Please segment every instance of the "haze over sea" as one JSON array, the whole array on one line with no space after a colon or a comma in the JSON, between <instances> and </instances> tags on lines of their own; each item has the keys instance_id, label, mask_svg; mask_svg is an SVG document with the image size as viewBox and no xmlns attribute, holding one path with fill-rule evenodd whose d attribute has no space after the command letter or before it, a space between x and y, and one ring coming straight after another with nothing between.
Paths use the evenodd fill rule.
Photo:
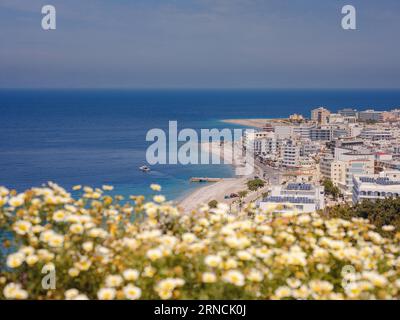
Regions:
<instances>
[{"instance_id":1,"label":"haze over sea","mask_svg":"<svg viewBox=\"0 0 400 320\"><path fill-rule=\"evenodd\" d=\"M114 185L116 193L125 195L134 194L148 194L151 182L163 185L163 193L170 199L176 199L199 185L188 182L191 176L230 177L234 171L227 165L155 165L150 173L143 173L138 168L145 163L145 151L151 143L145 141L147 131L153 128L167 129L169 120L178 120L178 129L189 128L230 128L234 126L218 121L222 119L241 118L273 118L286 117L293 113L298 113L308 117L312 108L323 105L333 111L346 107L353 107L360 110L370 108L381 110L400 107L400 91L382 90L131 90L0 90L0 184L21 191L33 186L39 186L48 181L53 181L67 188L77 184L99 187L104 184Z\"/></svg>"}]
</instances>

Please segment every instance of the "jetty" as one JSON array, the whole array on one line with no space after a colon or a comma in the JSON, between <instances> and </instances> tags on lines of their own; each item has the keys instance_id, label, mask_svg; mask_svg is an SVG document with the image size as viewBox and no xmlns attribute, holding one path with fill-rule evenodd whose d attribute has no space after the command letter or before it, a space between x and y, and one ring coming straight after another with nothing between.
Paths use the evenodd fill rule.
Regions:
<instances>
[{"instance_id":1,"label":"jetty","mask_svg":"<svg viewBox=\"0 0 400 320\"><path fill-rule=\"evenodd\" d=\"M218 178L202 177L192 177L190 180L190 182L218 182L222 180L222 178Z\"/></svg>"}]
</instances>

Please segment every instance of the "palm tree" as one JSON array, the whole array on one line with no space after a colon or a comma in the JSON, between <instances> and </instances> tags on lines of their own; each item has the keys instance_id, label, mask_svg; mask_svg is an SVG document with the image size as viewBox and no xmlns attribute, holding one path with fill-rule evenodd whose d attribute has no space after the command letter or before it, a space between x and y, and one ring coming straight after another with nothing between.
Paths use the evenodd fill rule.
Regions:
<instances>
[{"instance_id":1,"label":"palm tree","mask_svg":"<svg viewBox=\"0 0 400 320\"><path fill-rule=\"evenodd\" d=\"M239 191L238 193L239 197L239 210L241 211L243 203L243 198L245 198L247 196L248 192L249 191L244 190L243 191Z\"/></svg>"}]
</instances>

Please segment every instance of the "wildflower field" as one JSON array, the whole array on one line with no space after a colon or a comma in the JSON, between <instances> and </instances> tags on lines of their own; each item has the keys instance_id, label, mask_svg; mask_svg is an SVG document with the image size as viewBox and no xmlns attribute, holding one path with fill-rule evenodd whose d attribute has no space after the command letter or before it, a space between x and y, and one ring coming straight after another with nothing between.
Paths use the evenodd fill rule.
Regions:
<instances>
[{"instance_id":1,"label":"wildflower field","mask_svg":"<svg viewBox=\"0 0 400 320\"><path fill-rule=\"evenodd\" d=\"M32 189L20 194L0 187L0 230L7 240L2 243L0 269L0 299L242 299L391 299L400 297L400 235L390 226L385 227L388 237L382 237L367 220L355 219L349 221L338 219L325 219L317 214L273 214L273 208L267 212L258 212L252 205L235 214L228 212L228 206L221 204L212 209L205 206L190 214L184 214L162 197L159 185L151 185L155 196L147 203L143 197L124 198L107 194L113 187L105 186L101 189L74 187L82 196L76 200L63 188L51 183L46 187ZM56 276L55 287L50 289L43 286L43 279L47 273L42 270L53 270Z\"/></svg>"}]
</instances>

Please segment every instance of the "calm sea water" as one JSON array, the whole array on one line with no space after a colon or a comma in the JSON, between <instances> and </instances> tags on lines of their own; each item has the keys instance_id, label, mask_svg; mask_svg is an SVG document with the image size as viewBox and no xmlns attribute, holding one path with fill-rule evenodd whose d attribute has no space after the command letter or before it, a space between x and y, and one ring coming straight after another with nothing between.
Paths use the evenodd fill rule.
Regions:
<instances>
[{"instance_id":1,"label":"calm sea water","mask_svg":"<svg viewBox=\"0 0 400 320\"><path fill-rule=\"evenodd\" d=\"M171 165L156 165L150 174L141 173L137 168L145 163L145 152L150 143L145 141L147 130L154 128L167 128L169 120L177 120L179 128L213 128L232 127L218 121L227 118L284 117L296 112L308 116L313 107L324 105L333 110L345 107L388 109L400 106L400 91L371 91L337 90L322 91L286 90L267 91L255 90L221 91L211 90L193 91L187 90L133 91L111 90L0 90L0 184L21 191L32 186L39 186L47 181L54 181L67 188L77 184L97 186L110 183L116 187L115 192L121 194L148 194L148 186L152 183L161 183L168 198L176 198L196 187L188 181L191 176L209 176L228 177L233 175L232 168L224 165L191 166Z\"/></svg>"}]
</instances>

